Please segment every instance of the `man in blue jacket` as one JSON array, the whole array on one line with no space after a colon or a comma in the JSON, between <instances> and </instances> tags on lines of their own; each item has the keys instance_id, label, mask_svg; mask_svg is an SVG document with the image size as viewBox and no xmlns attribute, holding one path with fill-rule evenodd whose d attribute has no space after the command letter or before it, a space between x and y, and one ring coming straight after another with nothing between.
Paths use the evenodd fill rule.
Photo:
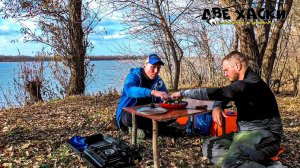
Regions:
<instances>
[{"instance_id":1,"label":"man in blue jacket","mask_svg":"<svg viewBox=\"0 0 300 168\"><path fill-rule=\"evenodd\" d=\"M120 96L116 113L116 121L119 128L123 129L132 126L132 115L129 113L123 111L122 108L153 103L158 103L168 99L169 97L167 93L166 85L165 84L158 74L159 74L161 66L165 65L158 56L157 54L150 54L147 58L142 68L132 68L125 81L121 96ZM150 133L152 129L152 121L146 118L142 117L136 116L137 123L137 127L142 130L146 133Z\"/></svg>"}]
</instances>

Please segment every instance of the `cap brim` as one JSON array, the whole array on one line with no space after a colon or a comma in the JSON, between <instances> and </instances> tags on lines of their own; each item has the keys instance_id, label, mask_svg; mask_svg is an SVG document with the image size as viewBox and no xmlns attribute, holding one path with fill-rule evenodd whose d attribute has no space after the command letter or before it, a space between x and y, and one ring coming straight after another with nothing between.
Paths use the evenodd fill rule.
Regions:
<instances>
[{"instance_id":1,"label":"cap brim","mask_svg":"<svg viewBox=\"0 0 300 168\"><path fill-rule=\"evenodd\" d=\"M148 62L153 65L155 64L159 64L158 63L164 66L164 63L162 61L158 60L156 61Z\"/></svg>"}]
</instances>

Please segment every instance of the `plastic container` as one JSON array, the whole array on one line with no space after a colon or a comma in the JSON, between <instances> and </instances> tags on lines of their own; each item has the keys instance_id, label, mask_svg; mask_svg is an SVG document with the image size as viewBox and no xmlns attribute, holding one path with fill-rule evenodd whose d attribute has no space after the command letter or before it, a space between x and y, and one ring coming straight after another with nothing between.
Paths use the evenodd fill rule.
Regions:
<instances>
[{"instance_id":1,"label":"plastic container","mask_svg":"<svg viewBox=\"0 0 300 168\"><path fill-rule=\"evenodd\" d=\"M221 136L224 134L222 133L228 134L232 132L237 132L237 125L236 121L237 117L237 112L235 112L228 110L225 109L224 112L225 117L223 117L222 126L221 126L217 124L213 121L212 122L210 133L213 136Z\"/></svg>"},{"instance_id":2,"label":"plastic container","mask_svg":"<svg viewBox=\"0 0 300 168\"><path fill-rule=\"evenodd\" d=\"M183 116L185 117L181 117L177 118L176 122L181 125L186 125L188 121L188 116Z\"/></svg>"},{"instance_id":3,"label":"plastic container","mask_svg":"<svg viewBox=\"0 0 300 168\"><path fill-rule=\"evenodd\" d=\"M172 104L164 103L159 103L160 106L164 108L171 109L183 109L187 107L188 103L189 102L181 101L178 103L170 103Z\"/></svg>"}]
</instances>

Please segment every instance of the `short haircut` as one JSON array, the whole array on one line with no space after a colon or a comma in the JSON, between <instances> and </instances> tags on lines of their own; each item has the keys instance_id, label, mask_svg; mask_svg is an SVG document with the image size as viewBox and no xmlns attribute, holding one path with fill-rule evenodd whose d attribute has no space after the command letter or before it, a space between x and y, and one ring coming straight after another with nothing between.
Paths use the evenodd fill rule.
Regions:
<instances>
[{"instance_id":1,"label":"short haircut","mask_svg":"<svg viewBox=\"0 0 300 168\"><path fill-rule=\"evenodd\" d=\"M144 65L145 64L149 63L149 58L147 56L144 61Z\"/></svg>"},{"instance_id":2,"label":"short haircut","mask_svg":"<svg viewBox=\"0 0 300 168\"><path fill-rule=\"evenodd\" d=\"M234 59L247 66L248 66L248 60L245 55L240 52L236 51L233 51L231 52L223 58L222 62L226 61L225 60L229 61L233 59Z\"/></svg>"}]
</instances>

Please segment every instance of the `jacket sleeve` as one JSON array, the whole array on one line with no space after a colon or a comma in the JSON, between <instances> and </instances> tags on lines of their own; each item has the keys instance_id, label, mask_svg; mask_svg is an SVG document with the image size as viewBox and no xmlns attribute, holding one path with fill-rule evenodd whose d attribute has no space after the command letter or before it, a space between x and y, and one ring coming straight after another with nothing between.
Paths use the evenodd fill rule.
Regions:
<instances>
[{"instance_id":1,"label":"jacket sleeve","mask_svg":"<svg viewBox=\"0 0 300 168\"><path fill-rule=\"evenodd\" d=\"M228 101L214 101L212 108L213 109L217 107L219 107L223 109L227 107L225 106L230 102Z\"/></svg>"},{"instance_id":2,"label":"jacket sleeve","mask_svg":"<svg viewBox=\"0 0 300 168\"><path fill-rule=\"evenodd\" d=\"M151 96L151 89L145 88L139 86L141 81L140 81L141 79L135 74L131 73L130 72L125 81L124 87L124 91L128 97L134 98L138 98L149 97Z\"/></svg>"},{"instance_id":3,"label":"jacket sleeve","mask_svg":"<svg viewBox=\"0 0 300 168\"><path fill-rule=\"evenodd\" d=\"M245 84L241 82L236 82L227 86L219 88L208 88L207 90L207 94L210 100L215 100L228 102L234 100L242 91L245 87Z\"/></svg>"},{"instance_id":4,"label":"jacket sleeve","mask_svg":"<svg viewBox=\"0 0 300 168\"><path fill-rule=\"evenodd\" d=\"M202 88L187 90L180 91L181 96L190 98L194 99L205 100L212 100L223 101L228 102L234 99L234 98L244 87L245 86L241 83L237 82L230 85L224 87L218 88Z\"/></svg>"},{"instance_id":5,"label":"jacket sleeve","mask_svg":"<svg viewBox=\"0 0 300 168\"><path fill-rule=\"evenodd\" d=\"M209 98L207 94L207 89L205 88L200 88L196 89L184 90L180 91L181 96L194 99L205 100L209 100Z\"/></svg>"}]
</instances>

